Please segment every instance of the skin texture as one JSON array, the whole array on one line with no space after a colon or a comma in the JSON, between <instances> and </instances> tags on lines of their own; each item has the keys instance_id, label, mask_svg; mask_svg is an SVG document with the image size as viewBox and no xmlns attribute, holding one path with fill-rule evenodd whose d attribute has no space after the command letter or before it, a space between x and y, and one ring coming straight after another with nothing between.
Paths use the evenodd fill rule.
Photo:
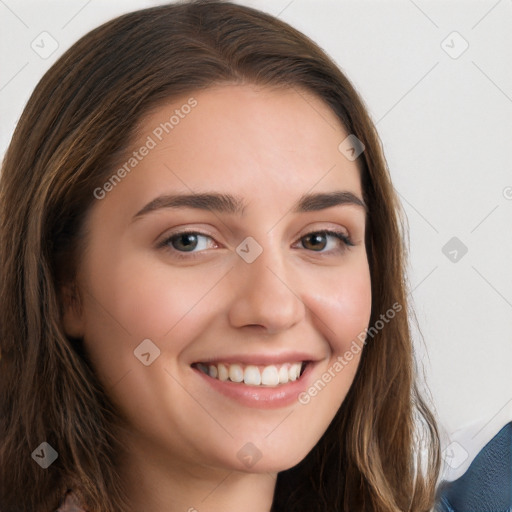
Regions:
<instances>
[{"instance_id":1,"label":"skin texture","mask_svg":"<svg viewBox=\"0 0 512 512\"><path fill-rule=\"evenodd\" d=\"M96 201L87 218L88 241L78 277L83 307L65 312L67 334L83 337L88 354L110 396L131 422L123 440L127 455L122 471L134 509L149 512L197 510L203 512L234 510L261 512L270 510L277 472L295 466L314 447L334 416L352 383L359 362L360 352L306 406L297 401L283 408L265 409L243 405L215 391L191 367L191 363L230 354L277 354L296 350L313 355L316 362L309 382L317 381L350 347L353 340L368 326L371 306L371 284L365 245L365 209L358 205L340 205L317 211L292 213L292 205L305 193L348 191L362 199L358 166L337 149L347 135L332 111L319 99L295 89L272 89L246 85L224 85L200 91L153 110L141 123L131 151L139 149L156 128L193 95L198 103L103 199ZM138 211L160 194L214 192L239 195L246 204L242 216L189 208L164 208L132 220ZM156 245L182 229L201 232L194 254ZM354 245L350 247L329 234L316 251L305 235L324 229L335 229L349 235ZM253 237L264 251L250 264L243 260L235 250L246 237ZM151 339L161 354L147 367L133 355L143 339ZM254 443L262 456L250 469L236 454L246 443Z\"/></svg>"}]
</instances>

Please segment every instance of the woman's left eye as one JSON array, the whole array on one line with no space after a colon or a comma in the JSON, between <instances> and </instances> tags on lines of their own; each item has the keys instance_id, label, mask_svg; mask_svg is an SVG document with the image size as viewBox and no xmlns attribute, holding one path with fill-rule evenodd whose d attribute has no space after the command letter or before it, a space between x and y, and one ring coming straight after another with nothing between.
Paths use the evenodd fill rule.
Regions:
<instances>
[{"instance_id":1,"label":"woman's left eye","mask_svg":"<svg viewBox=\"0 0 512 512\"><path fill-rule=\"evenodd\" d=\"M158 246L159 247L171 250L177 257L184 258L190 257L195 254L209 248L208 244L208 240L213 241L212 247L216 246L212 237L198 232L190 231L186 231L173 234L162 241ZM303 248L314 252L327 253L343 251L346 247L354 245L349 236L344 233L332 230L321 230L308 233L299 239Z\"/></svg>"},{"instance_id":2,"label":"woman's left eye","mask_svg":"<svg viewBox=\"0 0 512 512\"><path fill-rule=\"evenodd\" d=\"M349 236L341 232L332 230L323 230L312 232L301 237L302 245L306 248L316 252L340 252L348 246L352 246L354 245ZM329 238L332 240L331 247L329 247ZM342 247L339 246L341 242ZM327 248L329 250L323 250Z\"/></svg>"}]
</instances>

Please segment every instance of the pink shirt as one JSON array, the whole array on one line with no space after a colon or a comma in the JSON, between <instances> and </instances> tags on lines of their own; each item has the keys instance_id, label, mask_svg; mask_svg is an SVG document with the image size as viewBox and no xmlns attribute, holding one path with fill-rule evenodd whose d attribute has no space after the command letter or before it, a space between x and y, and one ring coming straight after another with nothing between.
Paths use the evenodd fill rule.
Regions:
<instances>
[{"instance_id":1,"label":"pink shirt","mask_svg":"<svg viewBox=\"0 0 512 512\"><path fill-rule=\"evenodd\" d=\"M62 503L59 507L55 512L87 512L82 507L76 496L72 490L68 490L63 499Z\"/></svg>"}]
</instances>

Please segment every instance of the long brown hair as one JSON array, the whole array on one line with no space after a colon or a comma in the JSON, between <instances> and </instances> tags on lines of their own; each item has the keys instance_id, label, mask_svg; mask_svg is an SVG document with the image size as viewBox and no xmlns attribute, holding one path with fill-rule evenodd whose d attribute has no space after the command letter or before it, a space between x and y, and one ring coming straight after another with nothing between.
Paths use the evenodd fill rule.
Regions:
<instances>
[{"instance_id":1,"label":"long brown hair","mask_svg":"<svg viewBox=\"0 0 512 512\"><path fill-rule=\"evenodd\" d=\"M401 304L402 312L367 339L353 385L326 433L302 462L278 475L272 512L401 511L425 511L431 508L439 467L439 441L434 419L417 391L407 301L402 215L389 175L378 135L358 94L338 67L315 43L285 23L256 10L222 1L199 0L151 8L120 16L85 35L56 62L38 84L21 117L4 160L0 182L0 468L0 512L47 512L56 508L65 489L74 488L87 508L96 512L122 512L130 509L115 467L122 449L117 443L118 414L78 342L65 335L62 324L62 285L72 283L85 247L84 219L94 202L94 191L111 175L113 162L125 151L143 115L163 101L217 84L236 83L291 87L312 92L330 106L348 132L362 141L366 148L359 158L364 198L368 206L367 245L373 295L370 325L374 325L393 304ZM59 453L55 463L43 471L30 455L45 440Z\"/></svg>"}]
</instances>

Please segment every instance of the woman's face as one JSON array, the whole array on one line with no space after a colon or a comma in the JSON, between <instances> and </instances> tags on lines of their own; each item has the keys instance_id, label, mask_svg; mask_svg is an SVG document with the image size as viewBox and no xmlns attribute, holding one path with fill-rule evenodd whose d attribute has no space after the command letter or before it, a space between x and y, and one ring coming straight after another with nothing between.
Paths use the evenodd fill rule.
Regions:
<instances>
[{"instance_id":1,"label":"woman's face","mask_svg":"<svg viewBox=\"0 0 512 512\"><path fill-rule=\"evenodd\" d=\"M68 334L83 336L86 349L108 393L129 421L128 452L137 458L189 468L219 468L254 472L281 471L298 463L316 444L337 412L354 378L361 354L353 343L370 322L371 286L365 243L365 214L358 166L337 148L348 135L330 109L320 100L296 89L273 90L244 84L209 88L159 107L146 116L126 160L112 171L113 178L101 189L87 219L88 239L78 281L83 301L81 312L66 311L65 324Z\"/></svg>"}]
</instances>

